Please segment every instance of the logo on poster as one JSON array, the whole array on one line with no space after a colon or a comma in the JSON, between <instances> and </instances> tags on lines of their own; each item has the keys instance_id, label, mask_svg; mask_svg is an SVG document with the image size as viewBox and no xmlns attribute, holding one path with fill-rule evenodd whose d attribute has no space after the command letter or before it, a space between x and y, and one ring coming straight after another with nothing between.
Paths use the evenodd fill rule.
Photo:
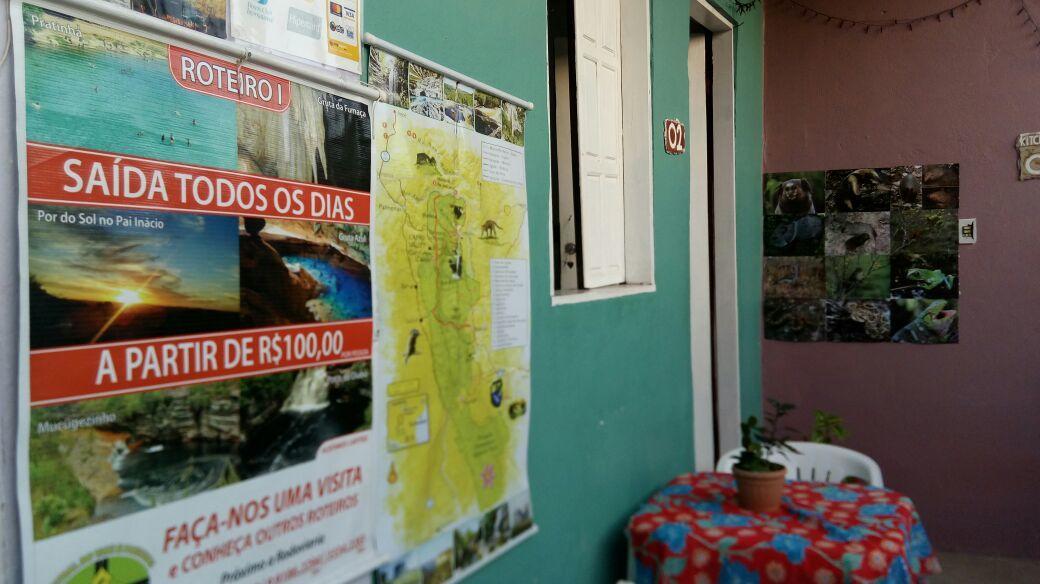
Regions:
<instances>
[{"instance_id":1,"label":"logo on poster","mask_svg":"<svg viewBox=\"0 0 1040 584\"><path fill-rule=\"evenodd\" d=\"M247 11L249 15L262 21L268 23L274 22L273 11L268 5L269 0L249 0L247 7Z\"/></svg>"},{"instance_id":2,"label":"logo on poster","mask_svg":"<svg viewBox=\"0 0 1040 584\"><path fill-rule=\"evenodd\" d=\"M156 562L146 550L130 545L111 545L92 552L80 558L75 565L65 570L55 581L69 582L149 582L150 569Z\"/></svg>"},{"instance_id":3,"label":"logo on poster","mask_svg":"<svg viewBox=\"0 0 1040 584\"><path fill-rule=\"evenodd\" d=\"M308 13L294 7L290 7L287 16L287 21L286 26L288 31L317 40L321 39L321 31L322 23L320 18L316 15Z\"/></svg>"}]
</instances>

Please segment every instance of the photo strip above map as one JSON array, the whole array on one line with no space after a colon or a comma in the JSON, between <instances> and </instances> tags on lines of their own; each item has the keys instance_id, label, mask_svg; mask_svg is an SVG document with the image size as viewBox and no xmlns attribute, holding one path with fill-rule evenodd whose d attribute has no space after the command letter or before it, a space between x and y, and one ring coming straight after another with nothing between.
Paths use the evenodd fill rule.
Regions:
<instances>
[{"instance_id":1,"label":"photo strip above map","mask_svg":"<svg viewBox=\"0 0 1040 584\"><path fill-rule=\"evenodd\" d=\"M960 170L958 163L765 174L763 182L763 319L766 339L797 342L886 342L927 344L958 343L959 335L958 221Z\"/></svg>"}]
</instances>

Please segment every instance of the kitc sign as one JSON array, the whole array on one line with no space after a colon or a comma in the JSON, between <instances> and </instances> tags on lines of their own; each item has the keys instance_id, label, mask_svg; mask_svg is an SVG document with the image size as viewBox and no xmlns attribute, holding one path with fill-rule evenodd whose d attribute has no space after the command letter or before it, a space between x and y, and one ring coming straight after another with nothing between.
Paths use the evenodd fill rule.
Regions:
<instances>
[{"instance_id":1,"label":"kitc sign","mask_svg":"<svg viewBox=\"0 0 1040 584\"><path fill-rule=\"evenodd\" d=\"M1017 147L1019 152L1019 181L1034 179L1040 179L1040 132L1033 133L1024 133L1019 135L1017 143Z\"/></svg>"}]
</instances>

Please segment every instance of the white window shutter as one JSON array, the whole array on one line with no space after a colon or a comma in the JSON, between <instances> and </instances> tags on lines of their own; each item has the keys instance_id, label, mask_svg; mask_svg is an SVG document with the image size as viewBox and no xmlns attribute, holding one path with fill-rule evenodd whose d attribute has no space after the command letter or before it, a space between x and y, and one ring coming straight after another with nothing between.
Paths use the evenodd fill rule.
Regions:
<instances>
[{"instance_id":1,"label":"white window shutter","mask_svg":"<svg viewBox=\"0 0 1040 584\"><path fill-rule=\"evenodd\" d=\"M586 289L625 282L625 229L623 184L621 86L621 39L620 0L574 0L578 134L583 275Z\"/></svg>"}]
</instances>

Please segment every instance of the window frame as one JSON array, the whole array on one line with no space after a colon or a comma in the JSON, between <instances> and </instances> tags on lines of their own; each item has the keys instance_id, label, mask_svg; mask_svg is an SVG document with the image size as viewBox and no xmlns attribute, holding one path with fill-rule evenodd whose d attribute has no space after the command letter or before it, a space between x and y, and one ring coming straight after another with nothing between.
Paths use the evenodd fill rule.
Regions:
<instances>
[{"instance_id":1,"label":"window frame","mask_svg":"<svg viewBox=\"0 0 1040 584\"><path fill-rule=\"evenodd\" d=\"M560 207L573 212L573 227L580 228L580 206L578 202L576 136L576 84L573 68L575 60L573 20L570 27L567 59L569 83L564 91L569 99L567 104L556 103L561 89L556 63L548 63L552 148L552 204L550 208L550 293L553 306L656 292L653 217L653 156L652 85L650 0L620 0L621 36L620 54L622 77L621 90L623 178L625 279L623 283L586 289L580 279L581 231L573 233L578 259L572 268L580 277L568 279L560 265L564 259L562 246L568 238L560 232L567 229ZM547 35L549 60L558 59L559 48L553 35ZM570 112L568 128L557 127L558 115L565 109ZM570 142L571 155L563 155L560 141ZM561 204L563 197L573 197L572 205ZM573 13L573 0L564 0L569 10ZM570 141L564 135L570 132Z\"/></svg>"}]
</instances>

